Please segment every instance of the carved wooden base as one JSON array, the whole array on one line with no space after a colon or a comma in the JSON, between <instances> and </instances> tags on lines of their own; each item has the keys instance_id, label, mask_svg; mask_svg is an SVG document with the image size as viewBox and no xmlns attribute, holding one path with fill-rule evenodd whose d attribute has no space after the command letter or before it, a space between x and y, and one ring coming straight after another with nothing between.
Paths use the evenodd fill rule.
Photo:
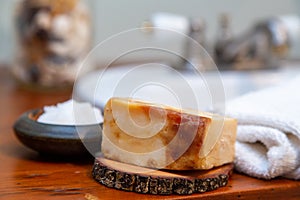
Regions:
<instances>
[{"instance_id":1,"label":"carved wooden base","mask_svg":"<svg viewBox=\"0 0 300 200\"><path fill-rule=\"evenodd\" d=\"M139 193L144 193L165 195L172 194L184 194L201 193L217 189L226 185L233 168L233 164L229 164L209 170L196 170L182 171L160 170L155 170L114 161L100 157L95 159L95 162L93 168L92 175L94 179L105 186L122 190L131 191Z\"/></svg>"}]
</instances>

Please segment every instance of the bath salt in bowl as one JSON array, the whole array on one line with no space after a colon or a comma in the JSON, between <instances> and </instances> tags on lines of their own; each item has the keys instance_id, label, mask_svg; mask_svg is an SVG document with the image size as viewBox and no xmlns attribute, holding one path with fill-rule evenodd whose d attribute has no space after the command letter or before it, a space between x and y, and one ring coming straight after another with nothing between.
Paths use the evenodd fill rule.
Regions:
<instances>
[{"instance_id":1,"label":"bath salt in bowl","mask_svg":"<svg viewBox=\"0 0 300 200\"><path fill-rule=\"evenodd\" d=\"M53 155L63 157L89 157L89 154L93 156L100 151L101 147L102 133L102 124L103 118L100 110L91 106L89 103L81 103L73 100L71 100L51 106L46 106L43 108L30 110L22 114L16 121L13 127L16 136L24 145L44 155Z\"/></svg>"},{"instance_id":2,"label":"bath salt in bowl","mask_svg":"<svg viewBox=\"0 0 300 200\"><path fill-rule=\"evenodd\" d=\"M90 103L83 102L83 103L75 101L71 99L65 102L50 106L46 106L43 108L44 112L37 120L37 121L41 123L61 125L84 125L99 124L103 122L103 117L100 110L94 107L92 107Z\"/></svg>"}]
</instances>

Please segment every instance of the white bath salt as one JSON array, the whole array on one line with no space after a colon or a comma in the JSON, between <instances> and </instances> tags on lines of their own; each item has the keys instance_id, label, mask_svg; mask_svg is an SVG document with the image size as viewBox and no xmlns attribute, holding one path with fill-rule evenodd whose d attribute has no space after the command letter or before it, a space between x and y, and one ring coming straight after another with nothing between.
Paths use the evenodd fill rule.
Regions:
<instances>
[{"instance_id":1,"label":"white bath salt","mask_svg":"<svg viewBox=\"0 0 300 200\"><path fill-rule=\"evenodd\" d=\"M103 122L103 117L100 110L94 107L92 107L90 103L82 102L78 102L71 99L67 101L62 103L58 103L57 105L50 106L46 106L43 108L44 112L38 119L37 121L41 123L60 125L85 125L98 124L102 122Z\"/></svg>"}]
</instances>

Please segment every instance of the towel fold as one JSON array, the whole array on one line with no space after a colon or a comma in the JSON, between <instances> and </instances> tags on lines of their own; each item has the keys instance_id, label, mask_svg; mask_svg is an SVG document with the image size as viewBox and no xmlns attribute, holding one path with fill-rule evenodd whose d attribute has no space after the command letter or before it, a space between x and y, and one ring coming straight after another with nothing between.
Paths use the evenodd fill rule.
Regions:
<instances>
[{"instance_id":1,"label":"towel fold","mask_svg":"<svg viewBox=\"0 0 300 200\"><path fill-rule=\"evenodd\" d=\"M235 166L236 170L254 177L268 179L274 178L280 176L296 180L300 180L300 75L298 77L286 83L281 84L277 86L259 91L250 93L228 102L226 109L227 115L238 119L238 129L236 147Z\"/></svg>"}]
</instances>

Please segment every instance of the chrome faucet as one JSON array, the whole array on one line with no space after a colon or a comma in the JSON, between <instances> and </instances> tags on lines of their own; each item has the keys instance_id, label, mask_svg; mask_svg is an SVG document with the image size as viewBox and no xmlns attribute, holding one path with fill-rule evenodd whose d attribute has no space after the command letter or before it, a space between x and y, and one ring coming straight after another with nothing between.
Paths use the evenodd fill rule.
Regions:
<instances>
[{"instance_id":1,"label":"chrome faucet","mask_svg":"<svg viewBox=\"0 0 300 200\"><path fill-rule=\"evenodd\" d=\"M215 44L214 50L215 52L215 61L220 69L252 69L271 68L278 67L280 63L279 60L286 57L290 45L289 42L288 30L284 23L279 18L272 18L258 23L248 32L237 37L230 36L230 21L227 15L223 15L220 20L221 34Z\"/></svg>"},{"instance_id":2,"label":"chrome faucet","mask_svg":"<svg viewBox=\"0 0 300 200\"><path fill-rule=\"evenodd\" d=\"M219 20L219 28L214 45L208 46L205 35L206 29L205 21L201 18L187 18L182 16L158 14L146 25L158 24L168 28L173 28L189 36L183 45L182 50L184 57L179 59L173 67L180 70L191 70L194 66L201 70L201 69L210 70L211 59L206 56L203 49L198 48L192 43L196 42L202 46L211 55L213 55L214 60L220 70L232 69L236 70L245 69L257 69L278 67L280 65L280 61L286 57L291 45L290 38L290 34L293 28L295 32L300 33L300 19L287 18L283 20L279 17L270 18L259 22L253 26L245 33L235 37L232 33L230 16L227 14L221 14Z\"/></svg>"}]
</instances>

